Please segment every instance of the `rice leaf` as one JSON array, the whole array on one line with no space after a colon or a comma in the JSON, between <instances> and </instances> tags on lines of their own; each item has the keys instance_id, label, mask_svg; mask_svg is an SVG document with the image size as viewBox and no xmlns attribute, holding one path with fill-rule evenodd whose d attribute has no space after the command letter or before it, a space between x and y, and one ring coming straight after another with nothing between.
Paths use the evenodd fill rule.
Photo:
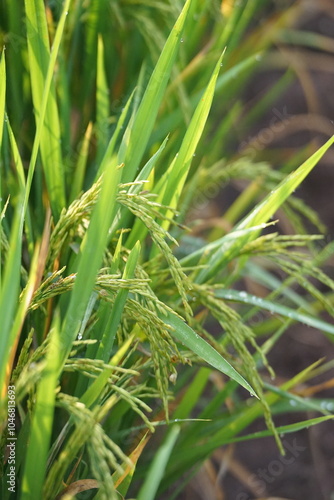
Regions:
<instances>
[{"instance_id":1,"label":"rice leaf","mask_svg":"<svg viewBox=\"0 0 334 500\"><path fill-rule=\"evenodd\" d=\"M319 417L302 421L292 424L276 427L279 434L283 436L285 434L297 432L301 430L308 429L308 428L323 422L334 419L334 415L330 415L328 416ZM258 432L254 433L244 436L227 440L226 444L238 442L247 441L253 439L266 437L271 435L271 432L268 430ZM283 446L285 443L283 440Z\"/></svg>"},{"instance_id":2,"label":"rice leaf","mask_svg":"<svg viewBox=\"0 0 334 500\"><path fill-rule=\"evenodd\" d=\"M165 469L181 429L179 425L173 425L164 442L160 447L155 456L145 478L144 484L141 487L136 500L154 500L156 497L156 493L160 484Z\"/></svg>"},{"instance_id":3,"label":"rice leaf","mask_svg":"<svg viewBox=\"0 0 334 500\"><path fill-rule=\"evenodd\" d=\"M129 292L126 288L118 291L112 310L109 313L109 318L103 333L96 356L97 358L102 359L106 362L110 359L111 351L118 328L119 327L124 308ZM140 253L140 244L138 241L133 248L128 258L124 271L122 279L124 280L133 278Z\"/></svg>"},{"instance_id":4,"label":"rice leaf","mask_svg":"<svg viewBox=\"0 0 334 500\"><path fill-rule=\"evenodd\" d=\"M116 144L122 129L123 129L124 123L126 119L134 96L136 91L133 91L130 96L125 105L119 118L114 132L113 133L105 152L102 160L99 167L97 175L95 180L97 180L100 176L104 170L106 165L110 162L110 159L114 156ZM118 153L118 162L122 163L124 158L122 158Z\"/></svg>"},{"instance_id":5,"label":"rice leaf","mask_svg":"<svg viewBox=\"0 0 334 500\"><path fill-rule=\"evenodd\" d=\"M0 311L1 325L0 348L0 391L2 391L3 399L7 389L5 383L6 379L7 365L10 356L10 352L12 347L10 334L13 321L15 317L19 296L21 261L22 236L24 217L24 210L23 199L24 193L21 189L16 204L16 209L13 222L12 223L11 234L4 271L4 276L1 284L0 295Z\"/></svg>"},{"instance_id":6,"label":"rice leaf","mask_svg":"<svg viewBox=\"0 0 334 500\"><path fill-rule=\"evenodd\" d=\"M211 106L214 94L215 86L221 66L223 54L218 61L208 85L195 111L181 145L179 152L168 173L167 180L167 184L164 191L164 195L162 199L162 203L173 208L176 208L186 180L196 148L203 132ZM169 221L163 221L162 226L167 230L169 226ZM169 210L166 214L169 218L172 214Z\"/></svg>"},{"instance_id":7,"label":"rice leaf","mask_svg":"<svg viewBox=\"0 0 334 500\"><path fill-rule=\"evenodd\" d=\"M257 53L243 60L239 63L226 70L223 74L218 77L217 81L215 94L218 96L231 87L235 81L245 78L245 74L251 70L256 65L261 54ZM173 130L177 130L183 122L183 116L181 110L177 108L160 121L158 129L152 133L150 144L154 144L155 142L159 142L169 133ZM191 108L194 110L199 103L204 90L200 90L194 95L190 97Z\"/></svg>"},{"instance_id":8,"label":"rice leaf","mask_svg":"<svg viewBox=\"0 0 334 500\"><path fill-rule=\"evenodd\" d=\"M96 97L97 114L96 125L96 132L98 143L97 160L98 164L102 158L107 144L108 136L109 101L109 93L107 81L104 66L104 48L101 36L99 36L98 39L97 68Z\"/></svg>"},{"instance_id":9,"label":"rice leaf","mask_svg":"<svg viewBox=\"0 0 334 500\"><path fill-rule=\"evenodd\" d=\"M284 202L299 185L311 171L334 142L334 137L332 137L315 153L296 170L289 175L261 202L240 222L230 234L234 232L267 222ZM225 245L221 245L224 250L218 249L213 255L206 257L207 268L201 270L196 278L196 282L201 283L205 282L212 278L221 269L225 267L227 263L231 261L246 244L256 237L256 232L245 236Z\"/></svg>"},{"instance_id":10,"label":"rice leaf","mask_svg":"<svg viewBox=\"0 0 334 500\"><path fill-rule=\"evenodd\" d=\"M35 0L30 3L26 0L28 43L30 62L30 70L34 95L34 106L36 110L36 120L37 126L29 166L24 204L26 211L33 176L36 164L39 146L41 150L45 174L51 203L55 217L58 218L62 209L65 205L65 198L64 177L62 167L63 163L61 157L59 121L54 86L52 84L52 78L61 41L67 15L71 0L65 0L62 13L58 24L52 49L50 55L43 0Z\"/></svg>"},{"instance_id":11,"label":"rice leaf","mask_svg":"<svg viewBox=\"0 0 334 500\"><path fill-rule=\"evenodd\" d=\"M68 308L62 328L60 337L61 349L61 357L62 363L64 363L71 349L72 344L80 328L81 321L84 316L95 282L96 276L101 265L109 235L109 230L113 217L116 212L116 197L118 185L121 174L121 169L116 163L112 161L105 170L100 196L98 201L94 208L89 226L81 248L77 273L74 286Z\"/></svg>"},{"instance_id":12,"label":"rice leaf","mask_svg":"<svg viewBox=\"0 0 334 500\"><path fill-rule=\"evenodd\" d=\"M162 316L161 317L165 322L173 328L172 333L176 338L179 341L187 347L202 359L212 366L240 384L242 386L252 395L258 397L253 388L248 383L224 358L210 345L179 317L169 312L166 317Z\"/></svg>"},{"instance_id":13,"label":"rice leaf","mask_svg":"<svg viewBox=\"0 0 334 500\"><path fill-rule=\"evenodd\" d=\"M139 443L131 453L129 457L133 464L132 468L127 464L123 464L123 468L124 470L123 474L116 472L112 475L116 490L122 495L125 496L130 485L132 478L134 474L136 465L149 439L149 437L146 433L142 439L141 439Z\"/></svg>"},{"instance_id":14,"label":"rice leaf","mask_svg":"<svg viewBox=\"0 0 334 500\"><path fill-rule=\"evenodd\" d=\"M168 38L150 79L133 124L131 132L131 140L124 159L125 167L122 182L128 182L133 180L148 143L159 109L172 69L178 50L181 38L182 32L190 5L192 0L187 0Z\"/></svg>"},{"instance_id":15,"label":"rice leaf","mask_svg":"<svg viewBox=\"0 0 334 500\"><path fill-rule=\"evenodd\" d=\"M5 119L5 107L6 85L6 74L5 55L3 51L0 60L0 154L2 151L2 147L3 127ZM1 290L2 272L2 245L0 241L0 288ZM0 193L2 193L2 178L0 175ZM2 212L2 200L0 200L0 215ZM0 219L0 226L2 222Z\"/></svg>"},{"instance_id":16,"label":"rice leaf","mask_svg":"<svg viewBox=\"0 0 334 500\"><path fill-rule=\"evenodd\" d=\"M217 289L214 293L216 297L231 301L229 300L253 305L270 312L271 313L276 313L280 315L294 320L312 327L334 335L334 326L324 321L308 315L272 301L255 296L244 291L238 292L240 291L225 289Z\"/></svg>"},{"instance_id":17,"label":"rice leaf","mask_svg":"<svg viewBox=\"0 0 334 500\"><path fill-rule=\"evenodd\" d=\"M22 482L21 500L26 500L34 498L42 498L42 493L46 469L46 463L51 437L52 427L54 416L54 407L59 373L58 368L60 361L60 338L59 334L60 326L60 321L59 317L55 316L54 324L50 333L50 340L46 357L46 365L39 383L37 389L35 406L33 410L29 440Z\"/></svg>"},{"instance_id":18,"label":"rice leaf","mask_svg":"<svg viewBox=\"0 0 334 500\"><path fill-rule=\"evenodd\" d=\"M0 151L1 151L3 131L4 122L6 118L5 115L5 107L6 85L6 72L5 55L4 50L1 55L0 62ZM1 205L0 207L0 212L1 210ZM1 183L0 186L1 188Z\"/></svg>"},{"instance_id":19,"label":"rice leaf","mask_svg":"<svg viewBox=\"0 0 334 500\"><path fill-rule=\"evenodd\" d=\"M88 159L89 147L93 127L91 121L86 130L80 149L73 180L71 188L70 199L69 198L70 203L74 201L74 199L78 197L83 188L85 172L86 167Z\"/></svg>"},{"instance_id":20,"label":"rice leaf","mask_svg":"<svg viewBox=\"0 0 334 500\"><path fill-rule=\"evenodd\" d=\"M50 82L50 87L46 90L46 82L48 68L50 61L50 52L49 39L44 4L42 0L25 0L26 17L27 27L27 38L29 58L29 66L33 99L36 116L36 122L41 121L43 125L40 144L43 166L52 208L56 217L58 217L65 203L65 193L62 156L61 147L61 138L60 127L54 82ZM45 112L45 123L42 114L42 110L43 98L45 89L47 93L47 102ZM64 7L64 11L68 11L70 1L66 1ZM53 48L57 53L57 47Z\"/></svg>"}]
</instances>

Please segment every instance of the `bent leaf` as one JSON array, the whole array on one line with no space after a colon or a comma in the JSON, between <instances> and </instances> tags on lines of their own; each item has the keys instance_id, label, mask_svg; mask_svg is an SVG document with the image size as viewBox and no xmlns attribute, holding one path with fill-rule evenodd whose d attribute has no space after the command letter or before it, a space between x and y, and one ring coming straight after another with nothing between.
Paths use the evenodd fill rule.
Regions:
<instances>
[{"instance_id":1,"label":"bent leaf","mask_svg":"<svg viewBox=\"0 0 334 500\"><path fill-rule=\"evenodd\" d=\"M165 322L173 328L172 334L183 344L198 356L212 366L240 384L254 396L258 397L253 388L249 384L225 359L210 345L179 317L172 313L168 313L167 317L160 316Z\"/></svg>"}]
</instances>

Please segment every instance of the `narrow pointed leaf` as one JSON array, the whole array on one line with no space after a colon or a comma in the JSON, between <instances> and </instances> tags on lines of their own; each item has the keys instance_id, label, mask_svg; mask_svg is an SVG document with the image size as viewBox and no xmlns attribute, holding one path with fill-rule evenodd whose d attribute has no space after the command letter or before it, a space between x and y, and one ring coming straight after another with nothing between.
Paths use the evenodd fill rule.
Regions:
<instances>
[{"instance_id":1,"label":"narrow pointed leaf","mask_svg":"<svg viewBox=\"0 0 334 500\"><path fill-rule=\"evenodd\" d=\"M122 180L126 182L132 181L135 177L137 169L147 146L160 106L172 69L178 50L184 25L191 2L191 0L187 0L182 11L173 28L168 38L150 79L131 130L131 142L129 145L124 162L125 168Z\"/></svg>"},{"instance_id":2,"label":"narrow pointed leaf","mask_svg":"<svg viewBox=\"0 0 334 500\"><path fill-rule=\"evenodd\" d=\"M1 152L2 141L3 129L5 118L5 107L6 85L6 73L5 56L4 51L1 55L0 64L0 150Z\"/></svg>"},{"instance_id":3,"label":"narrow pointed leaf","mask_svg":"<svg viewBox=\"0 0 334 500\"><path fill-rule=\"evenodd\" d=\"M98 143L97 160L98 161L103 157L103 153L106 147L108 138L108 129L109 107L109 93L107 81L104 66L104 48L101 36L99 36L98 41L97 68L96 97L97 112L96 131L97 139Z\"/></svg>"},{"instance_id":4,"label":"narrow pointed leaf","mask_svg":"<svg viewBox=\"0 0 334 500\"><path fill-rule=\"evenodd\" d=\"M22 245L21 241L23 226L23 196L22 193L17 203L14 220L12 224L11 235L3 276L0 293L0 311L1 325L0 348L0 390L3 397L5 396L6 390L4 383L6 379L6 369L11 347L10 340L10 334L15 315L19 297L20 274L21 266L21 251Z\"/></svg>"},{"instance_id":5,"label":"narrow pointed leaf","mask_svg":"<svg viewBox=\"0 0 334 500\"><path fill-rule=\"evenodd\" d=\"M186 180L196 148L201 137L209 114L214 94L216 81L221 67L222 55L219 59L208 85L195 111L183 140L179 152L168 177L167 183L162 201L163 204L176 208ZM170 223L164 220L162 225L167 230ZM172 216L171 212L167 212L167 216Z\"/></svg>"},{"instance_id":6,"label":"narrow pointed leaf","mask_svg":"<svg viewBox=\"0 0 334 500\"><path fill-rule=\"evenodd\" d=\"M312 170L326 152L334 143L334 135L315 153L296 170L289 175L261 202L235 227L234 231L236 231L244 229L267 222L271 218L284 202L289 197ZM218 249L211 257L207 259L208 268L201 270L197 277L196 281L202 283L210 279L239 253L242 248L250 241L256 237L256 232L224 246L224 250Z\"/></svg>"},{"instance_id":7,"label":"narrow pointed leaf","mask_svg":"<svg viewBox=\"0 0 334 500\"><path fill-rule=\"evenodd\" d=\"M156 497L156 493L160 484L165 469L181 429L179 425L174 425L168 434L166 439L156 454L146 476L145 481L138 494L137 500L154 500Z\"/></svg>"},{"instance_id":8,"label":"narrow pointed leaf","mask_svg":"<svg viewBox=\"0 0 334 500\"><path fill-rule=\"evenodd\" d=\"M89 227L82 245L79 261L77 274L73 290L61 333L61 349L62 353L61 358L63 364L71 349L72 343L74 341L79 330L81 321L83 317L90 298L98 271L101 265L109 235L109 229L116 210L116 196L121 173L121 169L113 162L109 166L104 173L104 177L101 191L99 199L93 211Z\"/></svg>"},{"instance_id":9,"label":"narrow pointed leaf","mask_svg":"<svg viewBox=\"0 0 334 500\"><path fill-rule=\"evenodd\" d=\"M36 85L35 89L34 106L37 112L36 119L36 131L29 166L24 204L26 210L39 149L41 149L44 170L51 203L56 219L65 204L65 193L61 154L59 120L53 83L53 75L64 29L66 19L71 0L65 0L61 16L57 28L51 52L49 55L47 36L44 15L37 14L44 11L44 4L38 0L34 0L37 4L26 2L28 25L28 40L30 29L32 38L36 38L32 45L28 44L29 52L31 58L30 65L32 86ZM47 136L52 135L52 140Z\"/></svg>"},{"instance_id":10,"label":"narrow pointed leaf","mask_svg":"<svg viewBox=\"0 0 334 500\"><path fill-rule=\"evenodd\" d=\"M299 311L280 304L278 304L272 301L261 298L243 291L239 292L239 291L224 289L215 290L215 297L222 298L228 300L240 302L253 305L270 312L279 314L282 316L286 317L331 334L334 335L334 326L326 322L315 317L310 316Z\"/></svg>"},{"instance_id":11,"label":"narrow pointed leaf","mask_svg":"<svg viewBox=\"0 0 334 500\"><path fill-rule=\"evenodd\" d=\"M107 148L104 155L99 167L96 179L101 175L105 168L105 167L114 155L115 153L115 148L118 138L119 140L120 133L123 127L129 111L133 98L135 94L135 91L133 91L130 96L126 104L123 109L121 114L119 118L115 129L112 135ZM118 163L120 163L124 160L118 156Z\"/></svg>"},{"instance_id":12,"label":"narrow pointed leaf","mask_svg":"<svg viewBox=\"0 0 334 500\"><path fill-rule=\"evenodd\" d=\"M90 122L85 133L80 149L73 180L70 197L70 202L74 201L75 198L78 197L83 188L85 172L88 158L89 149L89 145L91 137L92 131L92 122Z\"/></svg>"},{"instance_id":13,"label":"narrow pointed leaf","mask_svg":"<svg viewBox=\"0 0 334 500\"><path fill-rule=\"evenodd\" d=\"M127 463L122 464L124 472L123 474L116 472L112 475L116 490L124 496L126 494L131 482L133 476L135 471L136 465L146 445L150 438L150 436L146 433L134 450L130 453L129 457L133 464L133 467L130 467Z\"/></svg>"},{"instance_id":14,"label":"narrow pointed leaf","mask_svg":"<svg viewBox=\"0 0 334 500\"><path fill-rule=\"evenodd\" d=\"M122 289L118 291L113 307L109 314L109 318L100 343L97 353L97 358L102 359L106 362L110 359L111 351L114 341L121 319L126 301L130 291L126 289ZM138 241L133 248L128 258L124 271L122 279L124 280L133 278L140 253L140 244Z\"/></svg>"},{"instance_id":15,"label":"narrow pointed leaf","mask_svg":"<svg viewBox=\"0 0 334 500\"><path fill-rule=\"evenodd\" d=\"M55 88L53 81L49 87L47 103L45 113L45 118L40 145L43 166L51 203L55 215L59 216L61 210L65 204L65 194L62 157L61 148L61 140L60 127ZM42 0L25 1L27 28L27 36L31 84L34 106L36 114L36 121L43 120L42 116L42 102L50 57L49 35L47 29L47 24L44 4Z\"/></svg>"},{"instance_id":16,"label":"narrow pointed leaf","mask_svg":"<svg viewBox=\"0 0 334 500\"><path fill-rule=\"evenodd\" d=\"M42 492L46 469L46 463L51 437L54 414L54 409L56 394L56 388L58 381L58 366L60 361L59 336L60 321L57 319L50 333L50 341L46 357L46 365L40 382L37 389L36 401L32 417L31 428L22 484L21 500L29 500L33 498L42 498Z\"/></svg>"},{"instance_id":17,"label":"narrow pointed leaf","mask_svg":"<svg viewBox=\"0 0 334 500\"><path fill-rule=\"evenodd\" d=\"M287 425L283 426L277 427L277 431L280 435L297 432L301 430L307 429L310 427L326 421L334 419L334 415L330 415L328 416L324 416L306 420L292 424ZM265 430L258 432L254 433L244 436L227 440L226 444L230 443L246 441L254 439L261 438L272 435L271 430ZM285 444L283 439L283 445Z\"/></svg>"},{"instance_id":18,"label":"narrow pointed leaf","mask_svg":"<svg viewBox=\"0 0 334 500\"><path fill-rule=\"evenodd\" d=\"M215 368L237 382L252 394L257 397L257 395L253 389L243 377L209 344L201 337L188 325L180 318L174 314L168 313L168 317L161 316L161 318L169 325L173 327L172 333L176 339L182 343L202 359Z\"/></svg>"}]
</instances>

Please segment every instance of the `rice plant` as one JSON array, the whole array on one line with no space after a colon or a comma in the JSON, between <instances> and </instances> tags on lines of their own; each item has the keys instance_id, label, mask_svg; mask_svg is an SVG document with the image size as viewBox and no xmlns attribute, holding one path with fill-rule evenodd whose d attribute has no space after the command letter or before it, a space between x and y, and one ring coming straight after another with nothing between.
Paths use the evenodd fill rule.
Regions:
<instances>
[{"instance_id":1,"label":"rice plant","mask_svg":"<svg viewBox=\"0 0 334 500\"><path fill-rule=\"evenodd\" d=\"M284 454L281 436L332 418L334 401L300 396L297 388L331 366L320 361L280 386L266 357L290 325L299 321L333 338L333 281L321 268L334 251L333 243L322 246L322 221L293 193L333 144L333 137L297 165L297 157L277 169L227 147L231 122L242 113L241 94L251 74L261 66L272 41L251 21L264 13L263 1L221 2L198 0L155 2L149 1L32 1L4 0L0 1L2 54L0 63L1 225L0 365L1 369L2 499L51 499L80 498L153 500L171 488L175 499L179 490L213 450L232 442L270 435ZM203 206L233 179L243 179L250 183L214 226L201 226ZM310 409L319 416L282 427L275 426L274 415L286 412L292 399L295 412ZM274 34L297 15L295 7L267 18ZM295 232L282 235L276 211L290 218ZM257 419L263 419L263 430L255 434L242 432ZM262 284L267 294L258 297L247 288L247 282ZM308 234L305 228L311 222L317 234Z\"/></svg>"}]
</instances>

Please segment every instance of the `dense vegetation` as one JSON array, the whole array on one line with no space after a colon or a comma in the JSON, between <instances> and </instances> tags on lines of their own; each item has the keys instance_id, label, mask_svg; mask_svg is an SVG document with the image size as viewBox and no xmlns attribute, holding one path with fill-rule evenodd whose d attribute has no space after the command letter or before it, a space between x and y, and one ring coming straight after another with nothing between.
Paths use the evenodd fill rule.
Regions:
<instances>
[{"instance_id":1,"label":"dense vegetation","mask_svg":"<svg viewBox=\"0 0 334 500\"><path fill-rule=\"evenodd\" d=\"M1 0L0 5L2 55L0 64L1 224L1 251L0 340L3 500L18 498L25 500L68 498L83 491L77 498L154 500L170 488L170 499L175 498L206 458L216 449L229 443L256 437L246 431L251 422L264 417L263 428L257 437L272 435L282 452L281 436L332 418L334 400L299 396L298 387L331 366L320 360L280 386L265 358L289 326L298 321L333 339L333 281L320 268L334 252L333 242L323 244L324 227L316 213L293 193L333 143L333 138L312 154L304 149L273 168L270 163L258 160L251 146L238 154L231 127L234 122L248 128L295 76L288 71L250 111L242 108L242 92L253 73L261 68L276 36L298 14L297 7L269 11L262 0L224 2L199 0L175 1L83 1ZM247 186L219 218L208 215L211 200L236 178L246 181ZM312 409L318 416L276 429L272 415ZM15 400L15 447L7 448L14 432L9 419L10 400ZM280 217L288 217L295 232L285 235L279 224ZM15 486L10 490L11 458L15 459Z\"/></svg>"}]
</instances>

